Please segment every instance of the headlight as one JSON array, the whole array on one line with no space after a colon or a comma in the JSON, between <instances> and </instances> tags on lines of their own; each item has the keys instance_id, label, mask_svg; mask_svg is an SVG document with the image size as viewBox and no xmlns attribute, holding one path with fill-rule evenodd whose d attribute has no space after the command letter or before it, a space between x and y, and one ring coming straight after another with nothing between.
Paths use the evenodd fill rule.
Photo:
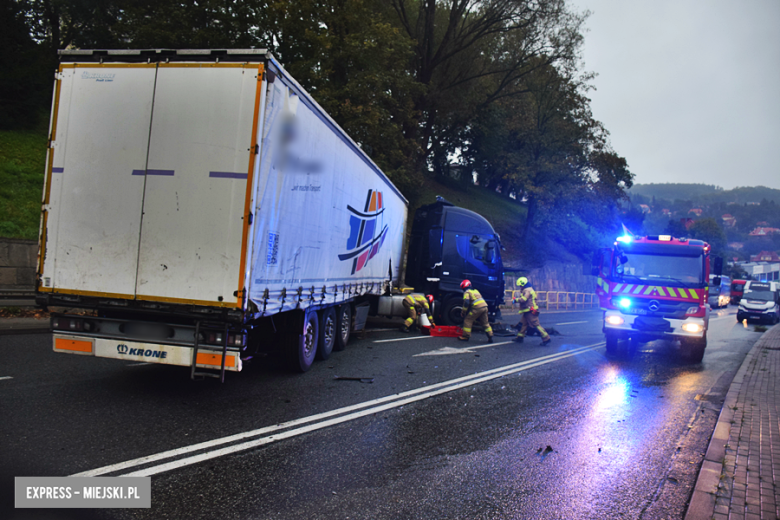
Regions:
<instances>
[{"instance_id":1,"label":"headlight","mask_svg":"<svg viewBox=\"0 0 780 520\"><path fill-rule=\"evenodd\" d=\"M697 333L701 331L702 330L702 326L696 323L685 323L687 324L683 324L682 329L687 332L692 333Z\"/></svg>"},{"instance_id":2,"label":"headlight","mask_svg":"<svg viewBox=\"0 0 780 520\"><path fill-rule=\"evenodd\" d=\"M607 323L613 325L621 325L624 323L624 319L622 317L618 316L609 316L605 319Z\"/></svg>"},{"instance_id":3,"label":"headlight","mask_svg":"<svg viewBox=\"0 0 780 520\"><path fill-rule=\"evenodd\" d=\"M687 309L686 312L687 315L695 314L699 312L699 307L697 306L692 306Z\"/></svg>"}]
</instances>

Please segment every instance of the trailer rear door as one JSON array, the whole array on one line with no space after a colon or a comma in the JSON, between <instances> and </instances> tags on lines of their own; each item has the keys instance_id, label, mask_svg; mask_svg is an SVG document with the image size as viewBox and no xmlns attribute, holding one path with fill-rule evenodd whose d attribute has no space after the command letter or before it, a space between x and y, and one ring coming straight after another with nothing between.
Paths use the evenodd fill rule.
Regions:
<instances>
[{"instance_id":1,"label":"trailer rear door","mask_svg":"<svg viewBox=\"0 0 780 520\"><path fill-rule=\"evenodd\" d=\"M258 66L235 63L161 63L158 72L150 140L136 290L138 299L236 306L242 255L243 219L250 155L254 142L252 134L258 85Z\"/></svg>"}]
</instances>

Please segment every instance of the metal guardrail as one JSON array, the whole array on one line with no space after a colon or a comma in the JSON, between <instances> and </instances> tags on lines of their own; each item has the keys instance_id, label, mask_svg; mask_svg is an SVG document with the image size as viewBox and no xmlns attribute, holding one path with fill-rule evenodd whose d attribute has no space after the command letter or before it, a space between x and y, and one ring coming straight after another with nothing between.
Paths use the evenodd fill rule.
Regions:
<instances>
[{"instance_id":1,"label":"metal guardrail","mask_svg":"<svg viewBox=\"0 0 780 520\"><path fill-rule=\"evenodd\" d=\"M573 309L581 309L597 307L599 303L597 295L593 293L570 292L556 291L536 291L537 297L537 305L541 308L546 310ZM519 304L512 304L512 300L520 296L521 291L517 290L505 290L504 304L500 307L507 309L514 309L519 308Z\"/></svg>"}]
</instances>

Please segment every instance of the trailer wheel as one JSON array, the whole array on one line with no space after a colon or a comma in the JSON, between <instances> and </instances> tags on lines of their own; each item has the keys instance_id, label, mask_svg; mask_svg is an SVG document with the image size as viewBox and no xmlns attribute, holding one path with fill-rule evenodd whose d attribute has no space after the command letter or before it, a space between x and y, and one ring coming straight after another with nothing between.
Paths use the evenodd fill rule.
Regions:
<instances>
[{"instance_id":1,"label":"trailer wheel","mask_svg":"<svg viewBox=\"0 0 780 520\"><path fill-rule=\"evenodd\" d=\"M351 334L352 316L351 306L348 302L339 307L337 316L336 327L337 333L335 336L335 342L333 348L336 351L343 351L346 347Z\"/></svg>"},{"instance_id":2,"label":"trailer wheel","mask_svg":"<svg viewBox=\"0 0 780 520\"><path fill-rule=\"evenodd\" d=\"M463 318L461 317L462 303L463 299L456 297L451 297L445 301L442 315L445 325L456 326L463 323Z\"/></svg>"},{"instance_id":3,"label":"trailer wheel","mask_svg":"<svg viewBox=\"0 0 780 520\"><path fill-rule=\"evenodd\" d=\"M316 311L309 311L305 313L300 334L292 334L287 349L290 369L296 372L306 372L311 368L317 352L318 332L318 321Z\"/></svg>"},{"instance_id":4,"label":"trailer wheel","mask_svg":"<svg viewBox=\"0 0 780 520\"><path fill-rule=\"evenodd\" d=\"M321 310L321 316L319 326L319 337L316 355L317 359L324 360L328 359L334 349L337 334L336 317L336 313L334 307Z\"/></svg>"}]
</instances>

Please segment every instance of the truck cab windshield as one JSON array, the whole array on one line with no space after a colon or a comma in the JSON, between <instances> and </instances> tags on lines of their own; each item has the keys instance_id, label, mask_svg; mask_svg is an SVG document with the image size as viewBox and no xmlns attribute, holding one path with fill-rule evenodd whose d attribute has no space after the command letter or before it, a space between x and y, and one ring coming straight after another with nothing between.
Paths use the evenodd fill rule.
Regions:
<instances>
[{"instance_id":1,"label":"truck cab windshield","mask_svg":"<svg viewBox=\"0 0 780 520\"><path fill-rule=\"evenodd\" d=\"M677 282L685 284L701 284L703 279L703 265L702 258L698 256L678 256L654 255L631 253L626 253L616 261L615 270L617 274L631 279L647 282Z\"/></svg>"}]
</instances>

